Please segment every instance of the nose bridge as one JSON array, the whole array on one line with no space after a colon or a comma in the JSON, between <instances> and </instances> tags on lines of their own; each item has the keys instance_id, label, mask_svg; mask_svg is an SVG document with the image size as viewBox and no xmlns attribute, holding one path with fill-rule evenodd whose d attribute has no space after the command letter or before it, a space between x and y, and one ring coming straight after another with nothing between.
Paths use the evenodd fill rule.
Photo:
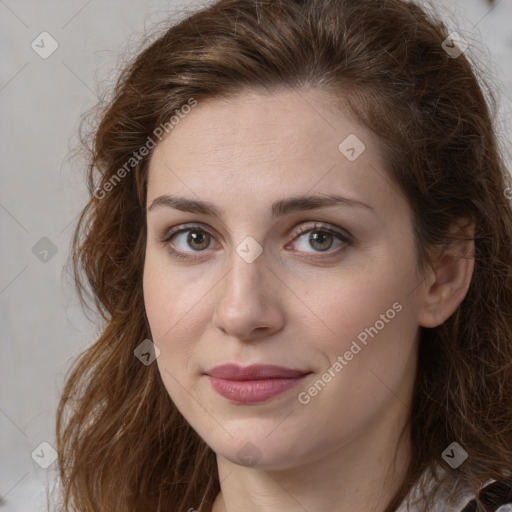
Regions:
<instances>
[{"instance_id":1,"label":"nose bridge","mask_svg":"<svg viewBox=\"0 0 512 512\"><path fill-rule=\"evenodd\" d=\"M214 324L222 331L240 339L248 339L255 336L255 331L261 334L280 328L283 318L275 292L269 284L272 277L268 262L260 247L258 255L254 251L258 249L251 240L246 240L234 248L229 261L230 269L225 276L217 298L217 302L214 316Z\"/></svg>"},{"instance_id":2,"label":"nose bridge","mask_svg":"<svg viewBox=\"0 0 512 512\"><path fill-rule=\"evenodd\" d=\"M263 253L263 248L253 239L244 239L238 246L234 247L230 260L231 271L226 275L226 285L225 296L233 295L233 298L239 300L245 297L248 302L252 302L256 297L260 297L261 292L265 290L260 289L265 282L265 273L270 271Z\"/></svg>"}]
</instances>

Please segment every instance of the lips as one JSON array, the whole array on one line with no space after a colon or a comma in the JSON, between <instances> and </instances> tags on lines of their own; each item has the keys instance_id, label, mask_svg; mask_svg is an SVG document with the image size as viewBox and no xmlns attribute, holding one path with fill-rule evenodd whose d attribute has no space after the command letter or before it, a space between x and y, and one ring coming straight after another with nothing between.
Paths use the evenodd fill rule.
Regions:
<instances>
[{"instance_id":1,"label":"lips","mask_svg":"<svg viewBox=\"0 0 512 512\"><path fill-rule=\"evenodd\" d=\"M237 380L239 381L284 378L298 378L310 372L287 368L274 365L268 365L256 364L244 367L234 364L226 364L215 367L207 372L206 373L213 377L231 380Z\"/></svg>"},{"instance_id":2,"label":"lips","mask_svg":"<svg viewBox=\"0 0 512 512\"><path fill-rule=\"evenodd\" d=\"M226 364L214 368L208 371L207 375L214 390L219 394L232 402L243 404L252 404L266 401L296 386L307 375L312 372L298 370L272 365L252 365L245 367L232 364Z\"/></svg>"}]
</instances>

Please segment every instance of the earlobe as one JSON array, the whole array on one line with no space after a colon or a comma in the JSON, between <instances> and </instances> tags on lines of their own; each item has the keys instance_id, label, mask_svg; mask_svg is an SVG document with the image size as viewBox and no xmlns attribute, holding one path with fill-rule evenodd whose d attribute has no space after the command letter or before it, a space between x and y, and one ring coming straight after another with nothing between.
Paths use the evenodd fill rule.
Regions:
<instances>
[{"instance_id":1,"label":"earlobe","mask_svg":"<svg viewBox=\"0 0 512 512\"><path fill-rule=\"evenodd\" d=\"M432 264L432 272L431 279L427 281L423 294L421 306L419 311L418 324L424 327L435 327L441 324L453 314L464 299L470 286L474 268L474 238L475 226L473 221L467 221L462 225L460 221L451 231L454 240L446 247L439 251Z\"/></svg>"}]
</instances>

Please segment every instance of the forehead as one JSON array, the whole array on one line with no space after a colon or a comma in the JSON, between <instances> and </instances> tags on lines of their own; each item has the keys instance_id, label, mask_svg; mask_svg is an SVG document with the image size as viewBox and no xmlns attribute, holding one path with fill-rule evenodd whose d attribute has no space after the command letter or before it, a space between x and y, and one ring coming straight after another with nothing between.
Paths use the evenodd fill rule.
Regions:
<instances>
[{"instance_id":1,"label":"forehead","mask_svg":"<svg viewBox=\"0 0 512 512\"><path fill-rule=\"evenodd\" d=\"M283 157L298 159L308 154L329 150L329 154L337 155L338 151L337 147L346 130L356 128L331 107L335 101L320 90L296 91L279 91L272 94L254 91L242 92L228 99L220 98L210 98L199 103L173 130L166 140L160 144L160 148L179 153L182 161L188 155L194 159L208 155L208 160L228 158L232 160L257 155L257 162ZM359 126L360 136L363 130Z\"/></svg>"},{"instance_id":2,"label":"forehead","mask_svg":"<svg viewBox=\"0 0 512 512\"><path fill-rule=\"evenodd\" d=\"M334 106L334 99L323 92L315 90L293 91L289 90L267 94L253 91L241 93L229 99L213 98L199 102L155 149L150 163L148 193L148 199L163 193L177 192L219 202L238 201L241 205L248 201L253 205L278 199L283 196L298 195L313 191L341 193L358 197L364 189L368 189L366 198L386 199L390 192L383 187L389 179L384 171L376 137ZM347 158L347 146L353 146L357 158Z\"/></svg>"}]
</instances>

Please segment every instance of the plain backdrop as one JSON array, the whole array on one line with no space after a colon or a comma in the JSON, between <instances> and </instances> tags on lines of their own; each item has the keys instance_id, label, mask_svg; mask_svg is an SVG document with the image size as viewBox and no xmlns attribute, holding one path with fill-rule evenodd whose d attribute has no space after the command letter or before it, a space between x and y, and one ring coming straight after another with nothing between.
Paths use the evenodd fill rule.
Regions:
<instances>
[{"instance_id":1,"label":"plain backdrop","mask_svg":"<svg viewBox=\"0 0 512 512\"><path fill-rule=\"evenodd\" d=\"M97 102L97 92L111 83L126 46L132 48L155 23L183 16L184 8L193 8L203 3L154 0L69 0L65 1L35 0L0 0L0 107L1 111L0 154L0 230L1 236L0 287L0 496L4 496L0 512L44 511L44 486L55 479L56 462L44 470L42 466L52 463L52 448L55 444L55 412L65 373L74 357L95 339L98 329L97 324L82 313L68 273L70 239L79 211L86 202L83 161L69 159L70 151L75 147L80 116ZM487 0L435 0L447 17L448 26L459 31L470 44L468 51L478 59L498 91L500 102L499 126L504 146L509 146L512 97L512 0L497 0L492 8Z\"/></svg>"}]
</instances>

